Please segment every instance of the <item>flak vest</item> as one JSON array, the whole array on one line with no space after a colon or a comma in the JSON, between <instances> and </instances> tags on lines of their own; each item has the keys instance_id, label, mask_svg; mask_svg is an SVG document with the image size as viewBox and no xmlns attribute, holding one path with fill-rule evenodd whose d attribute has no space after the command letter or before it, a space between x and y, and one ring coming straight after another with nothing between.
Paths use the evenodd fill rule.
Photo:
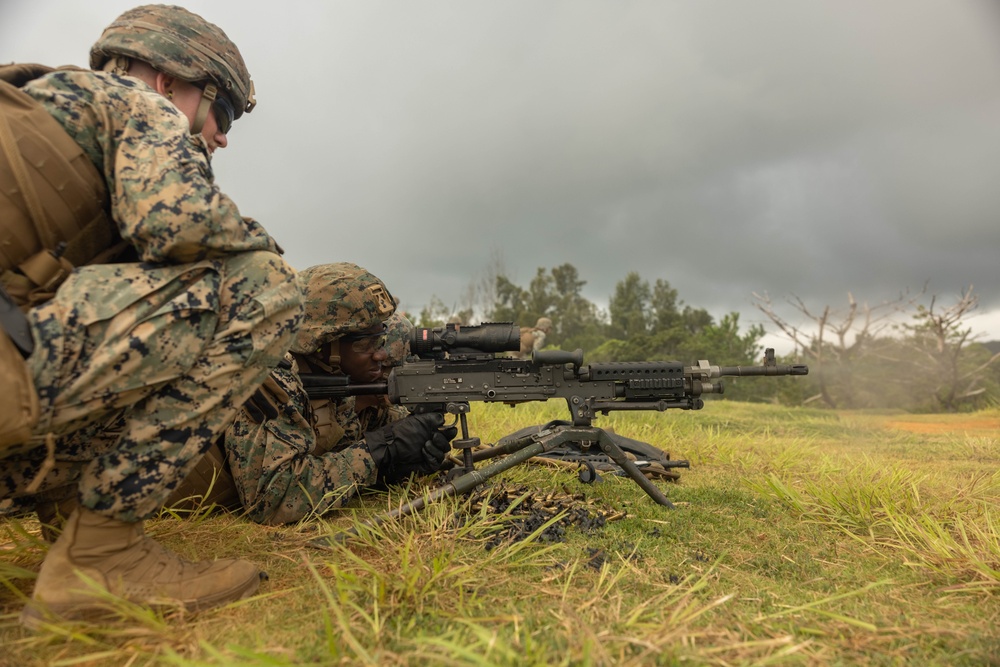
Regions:
<instances>
[{"instance_id":1,"label":"flak vest","mask_svg":"<svg viewBox=\"0 0 1000 667\"><path fill-rule=\"evenodd\" d=\"M74 267L103 262L123 247L117 228L109 216L109 193L104 178L82 149L41 104L19 89L21 85L54 70L40 65L14 64L0 67L0 227L0 283L22 310L48 300Z\"/></svg>"},{"instance_id":2,"label":"flak vest","mask_svg":"<svg viewBox=\"0 0 1000 667\"><path fill-rule=\"evenodd\" d=\"M105 262L125 247L109 214L109 197L105 179L81 148L41 104L19 89L29 81L54 70L33 64L0 65L0 288L0 320L4 330L0 335L0 415L0 458L34 446L29 441L39 418L39 404L32 377L25 361L34 344L22 312L48 300L76 266ZM54 447L49 436L47 446Z\"/></svg>"}]
</instances>

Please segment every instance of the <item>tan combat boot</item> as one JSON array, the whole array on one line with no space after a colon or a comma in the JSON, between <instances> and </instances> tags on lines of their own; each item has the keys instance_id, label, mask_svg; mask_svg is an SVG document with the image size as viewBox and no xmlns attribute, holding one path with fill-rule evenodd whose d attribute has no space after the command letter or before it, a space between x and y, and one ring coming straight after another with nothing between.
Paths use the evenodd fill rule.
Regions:
<instances>
[{"instance_id":1,"label":"tan combat boot","mask_svg":"<svg viewBox=\"0 0 1000 667\"><path fill-rule=\"evenodd\" d=\"M35 495L35 509L41 528L41 535L46 542L54 543L62 531L63 526L68 518L78 505L76 484L61 486Z\"/></svg>"},{"instance_id":2,"label":"tan combat boot","mask_svg":"<svg viewBox=\"0 0 1000 667\"><path fill-rule=\"evenodd\" d=\"M61 535L51 547L38 576L32 598L21 614L22 625L36 629L48 614L64 619L92 619L110 616L106 602L101 601L102 594L83 581L78 574L92 580L103 589L132 602L150 604L168 602L181 604L190 611L209 608L252 595L266 575L250 562L232 559L195 562L185 561L145 535L141 522L128 523L108 518L84 508L77 508L69 517Z\"/></svg>"}]
</instances>

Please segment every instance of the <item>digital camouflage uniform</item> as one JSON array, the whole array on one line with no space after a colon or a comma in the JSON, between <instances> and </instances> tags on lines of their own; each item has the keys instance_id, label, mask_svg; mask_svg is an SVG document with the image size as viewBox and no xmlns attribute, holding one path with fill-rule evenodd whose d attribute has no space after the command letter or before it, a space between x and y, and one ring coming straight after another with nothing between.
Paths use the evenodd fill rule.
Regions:
<instances>
[{"instance_id":1,"label":"digital camouflage uniform","mask_svg":"<svg viewBox=\"0 0 1000 667\"><path fill-rule=\"evenodd\" d=\"M23 90L44 105L105 176L111 194L111 215L122 238L133 247L137 262L78 267L50 300L28 312L36 349L28 361L41 402L42 418L33 432L40 438L50 432L58 438L55 469L42 480L41 491L78 478L82 506L123 521L139 521L152 515L201 454L226 427L235 412L282 357L300 317L300 293L291 270L278 253L276 244L257 222L241 217L234 203L216 187L204 138L190 133L189 121L177 108L138 79L104 72L58 71L27 83ZM0 498L21 496L42 465L46 449L38 447L25 456L0 460ZM78 436L96 430L122 416L124 429L115 442Z\"/></svg>"},{"instance_id":2,"label":"digital camouflage uniform","mask_svg":"<svg viewBox=\"0 0 1000 667\"><path fill-rule=\"evenodd\" d=\"M242 506L253 521L272 524L288 523L344 505L363 487L375 484L378 470L364 442L365 433L407 416L409 412L379 396L379 405L356 412L354 397L337 401L322 399L310 401L299 377L300 368L313 372L338 372L337 357L317 354L323 348L337 350L342 335L364 331L387 318L396 306L381 280L354 264L340 263L312 267L299 273L305 297L305 317L285 362L273 371L261 391L240 411L224 438L225 457ZM205 484L199 490L185 483L184 493L206 493Z\"/></svg>"},{"instance_id":3,"label":"digital camouflage uniform","mask_svg":"<svg viewBox=\"0 0 1000 667\"><path fill-rule=\"evenodd\" d=\"M57 485L77 493L45 556L20 621L35 630L50 620L106 618L109 595L140 604L172 604L194 612L253 595L266 575L253 563L240 559L185 560L145 534L144 524L231 422L236 412L285 354L301 316L301 289L272 239L255 221L244 218L214 183L209 151L232 121L254 108L253 85L238 49L220 28L178 6L148 5L128 10L107 28L91 50L92 72L63 70L31 77L15 91L6 76L3 97L31 110L39 135L22 123L16 152L7 140L18 115L4 103L4 159L16 175L18 198L29 204L31 224L41 244L4 263L1 275L5 285L24 285L24 279L55 293L17 302L26 309L34 352L5 371L28 368L41 410L27 443L18 431L12 456L0 460L0 500L24 497L41 487L34 505L41 519L53 503L64 504ZM94 219L85 209L68 206L69 228L46 229L53 217L39 214L37 187L19 175L28 165L59 164L65 154L43 148L50 138L63 146L78 144L94 201L108 209ZM118 250L112 243L83 258L63 282L34 279L22 256L56 259L91 225L120 236L128 253L106 263ZM7 249L28 238L19 210L2 219ZM46 197L47 205L70 200L58 194ZM179 91L186 114L170 101ZM214 133L208 141L199 134L207 127Z\"/></svg>"}]
</instances>

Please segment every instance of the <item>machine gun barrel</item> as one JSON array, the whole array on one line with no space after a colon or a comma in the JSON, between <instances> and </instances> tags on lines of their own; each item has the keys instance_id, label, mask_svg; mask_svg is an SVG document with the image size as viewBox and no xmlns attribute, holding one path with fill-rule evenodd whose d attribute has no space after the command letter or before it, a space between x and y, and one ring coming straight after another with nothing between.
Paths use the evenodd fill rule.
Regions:
<instances>
[{"instance_id":1,"label":"machine gun barrel","mask_svg":"<svg viewBox=\"0 0 1000 667\"><path fill-rule=\"evenodd\" d=\"M751 366L725 366L719 367L719 376L773 376L804 375L808 375L808 365L798 364L797 365Z\"/></svg>"},{"instance_id":2,"label":"machine gun barrel","mask_svg":"<svg viewBox=\"0 0 1000 667\"><path fill-rule=\"evenodd\" d=\"M706 378L752 376L775 376L808 375L808 366L803 364L783 365L776 364L773 348L766 348L764 364L757 366L714 366L703 360L699 361L698 365L685 368L685 374L694 377Z\"/></svg>"}]
</instances>

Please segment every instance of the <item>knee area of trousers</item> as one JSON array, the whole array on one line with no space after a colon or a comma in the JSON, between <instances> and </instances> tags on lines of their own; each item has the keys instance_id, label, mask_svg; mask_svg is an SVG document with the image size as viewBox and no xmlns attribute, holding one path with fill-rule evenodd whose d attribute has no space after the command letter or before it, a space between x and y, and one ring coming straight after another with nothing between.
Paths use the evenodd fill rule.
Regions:
<instances>
[{"instance_id":1,"label":"knee area of trousers","mask_svg":"<svg viewBox=\"0 0 1000 667\"><path fill-rule=\"evenodd\" d=\"M294 333L303 317L302 294L294 269L277 254L268 252L249 252L226 259L221 297L225 311L230 314L227 330L229 334L239 336L241 332L249 332L253 342L252 351L246 361L247 366L272 367L278 363L290 347Z\"/></svg>"}]
</instances>

